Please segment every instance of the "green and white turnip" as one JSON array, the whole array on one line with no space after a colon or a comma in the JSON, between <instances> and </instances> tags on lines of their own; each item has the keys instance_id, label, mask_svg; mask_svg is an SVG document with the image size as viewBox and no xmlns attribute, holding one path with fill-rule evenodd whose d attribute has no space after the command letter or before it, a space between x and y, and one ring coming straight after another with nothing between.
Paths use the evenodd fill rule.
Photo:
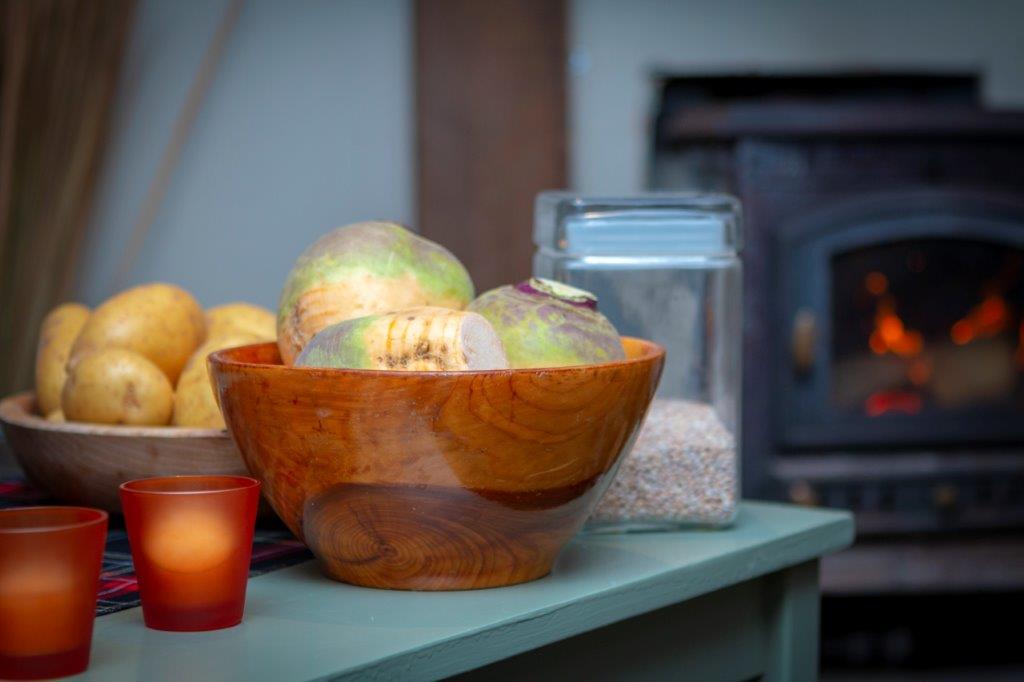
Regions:
<instances>
[{"instance_id":1,"label":"green and white turnip","mask_svg":"<svg viewBox=\"0 0 1024 682\"><path fill-rule=\"evenodd\" d=\"M372 315L344 321L323 329L313 337L295 361L295 366L418 371L438 371L504 369L509 366L501 341L490 323L478 314L428 306L379 315Z\"/></svg>"},{"instance_id":2,"label":"green and white turnip","mask_svg":"<svg viewBox=\"0 0 1024 682\"><path fill-rule=\"evenodd\" d=\"M451 252L395 223L385 222L361 222L338 228L322 237L301 254L287 278L281 296L277 320L278 345L285 363L291 364L314 335L326 327L349 319L420 306L434 306L462 310L474 296L474 288L467 271Z\"/></svg>"},{"instance_id":3,"label":"green and white turnip","mask_svg":"<svg viewBox=\"0 0 1024 682\"><path fill-rule=\"evenodd\" d=\"M511 367L520 368L566 366L605 362L624 359L625 355L618 333L610 321L597 310L597 298L589 292L550 280L533 278L515 285L503 286L484 293L470 304L467 309L480 314L492 324L502 341Z\"/></svg>"}]
</instances>

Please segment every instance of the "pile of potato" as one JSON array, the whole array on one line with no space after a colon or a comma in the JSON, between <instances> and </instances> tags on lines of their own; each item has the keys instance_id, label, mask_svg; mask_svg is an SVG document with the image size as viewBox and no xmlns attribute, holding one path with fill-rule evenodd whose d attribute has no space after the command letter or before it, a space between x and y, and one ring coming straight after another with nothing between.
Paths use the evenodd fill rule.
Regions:
<instances>
[{"instance_id":1,"label":"pile of potato","mask_svg":"<svg viewBox=\"0 0 1024 682\"><path fill-rule=\"evenodd\" d=\"M40 414L53 421L77 421L103 424L160 425L224 428L224 422L216 402L206 366L207 354L220 349L276 339L276 319L271 311L245 303L233 303L204 310L188 292L171 284L153 283L131 288L110 298L93 311L77 303L62 304L50 312L43 321L36 358L36 400Z\"/></svg>"}]
</instances>

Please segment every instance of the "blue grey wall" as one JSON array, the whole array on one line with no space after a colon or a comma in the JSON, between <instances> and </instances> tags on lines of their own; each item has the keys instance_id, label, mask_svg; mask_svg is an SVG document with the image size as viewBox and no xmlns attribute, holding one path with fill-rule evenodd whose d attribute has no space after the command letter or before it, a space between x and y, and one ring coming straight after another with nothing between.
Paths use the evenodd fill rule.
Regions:
<instances>
[{"instance_id":1,"label":"blue grey wall","mask_svg":"<svg viewBox=\"0 0 1024 682\"><path fill-rule=\"evenodd\" d=\"M411 16L408 0L361 1L357 0L248 0L231 35L214 81L193 128L156 219L127 283L166 280L189 288L205 306L238 299L275 307L281 284L296 255L316 237L335 226L360 219L385 217L407 222L413 217L412 158ZM225 0L143 0L123 81L110 156L100 190L92 233L79 272L79 299L94 305L113 292L115 272L185 95L226 6Z\"/></svg>"},{"instance_id":2,"label":"blue grey wall","mask_svg":"<svg viewBox=\"0 0 1024 682\"><path fill-rule=\"evenodd\" d=\"M207 305L242 298L274 307L281 282L295 256L318 235L338 224L382 216L409 222L414 214L411 19L410 0L248 0L151 232L130 277L130 283L160 279L184 284ZM570 158L573 185L584 192L633 192L644 188L654 72L784 72L854 68L973 69L984 75L987 99L995 106L1024 106L1024 3L1019 0L929 0L833 2L814 0L575 0L571 3ZM124 79L112 152L99 196L94 227L79 274L79 295L90 304L112 293L114 272L189 84L227 0L144 0Z\"/></svg>"}]
</instances>

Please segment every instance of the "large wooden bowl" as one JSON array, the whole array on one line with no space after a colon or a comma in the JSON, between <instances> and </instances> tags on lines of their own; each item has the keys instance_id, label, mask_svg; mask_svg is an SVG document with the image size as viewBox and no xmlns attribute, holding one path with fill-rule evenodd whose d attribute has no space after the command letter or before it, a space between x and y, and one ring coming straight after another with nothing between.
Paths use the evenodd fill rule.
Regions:
<instances>
[{"instance_id":1,"label":"large wooden bowl","mask_svg":"<svg viewBox=\"0 0 1024 682\"><path fill-rule=\"evenodd\" d=\"M226 430L170 427L139 427L49 422L36 414L33 393L27 392L10 396L0 402L0 421L13 454L32 482L63 502L121 512L117 486L128 480L155 476L185 474L216 474L249 475L237 450Z\"/></svg>"},{"instance_id":2,"label":"large wooden bowl","mask_svg":"<svg viewBox=\"0 0 1024 682\"><path fill-rule=\"evenodd\" d=\"M660 378L665 351L654 343L623 338L628 360L569 368L458 372L407 372L283 367L275 343L253 345L211 353L209 363L226 421L251 472L263 482L265 496L290 529L311 548L328 576L361 586L429 590L485 588L525 582L548 574L560 549L578 531L610 481L620 455L631 444Z\"/></svg>"}]
</instances>

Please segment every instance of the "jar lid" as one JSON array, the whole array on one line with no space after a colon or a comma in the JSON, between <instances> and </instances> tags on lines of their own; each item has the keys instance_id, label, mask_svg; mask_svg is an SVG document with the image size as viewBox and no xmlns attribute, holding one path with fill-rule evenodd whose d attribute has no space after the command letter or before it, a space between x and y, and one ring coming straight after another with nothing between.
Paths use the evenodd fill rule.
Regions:
<instances>
[{"instance_id":1,"label":"jar lid","mask_svg":"<svg viewBox=\"0 0 1024 682\"><path fill-rule=\"evenodd\" d=\"M535 206L534 242L537 246L575 255L630 256L653 255L734 255L741 249L740 218L741 210L739 201L730 195L705 193L650 193L629 197L589 197L562 191L549 191L538 194Z\"/></svg>"}]
</instances>

